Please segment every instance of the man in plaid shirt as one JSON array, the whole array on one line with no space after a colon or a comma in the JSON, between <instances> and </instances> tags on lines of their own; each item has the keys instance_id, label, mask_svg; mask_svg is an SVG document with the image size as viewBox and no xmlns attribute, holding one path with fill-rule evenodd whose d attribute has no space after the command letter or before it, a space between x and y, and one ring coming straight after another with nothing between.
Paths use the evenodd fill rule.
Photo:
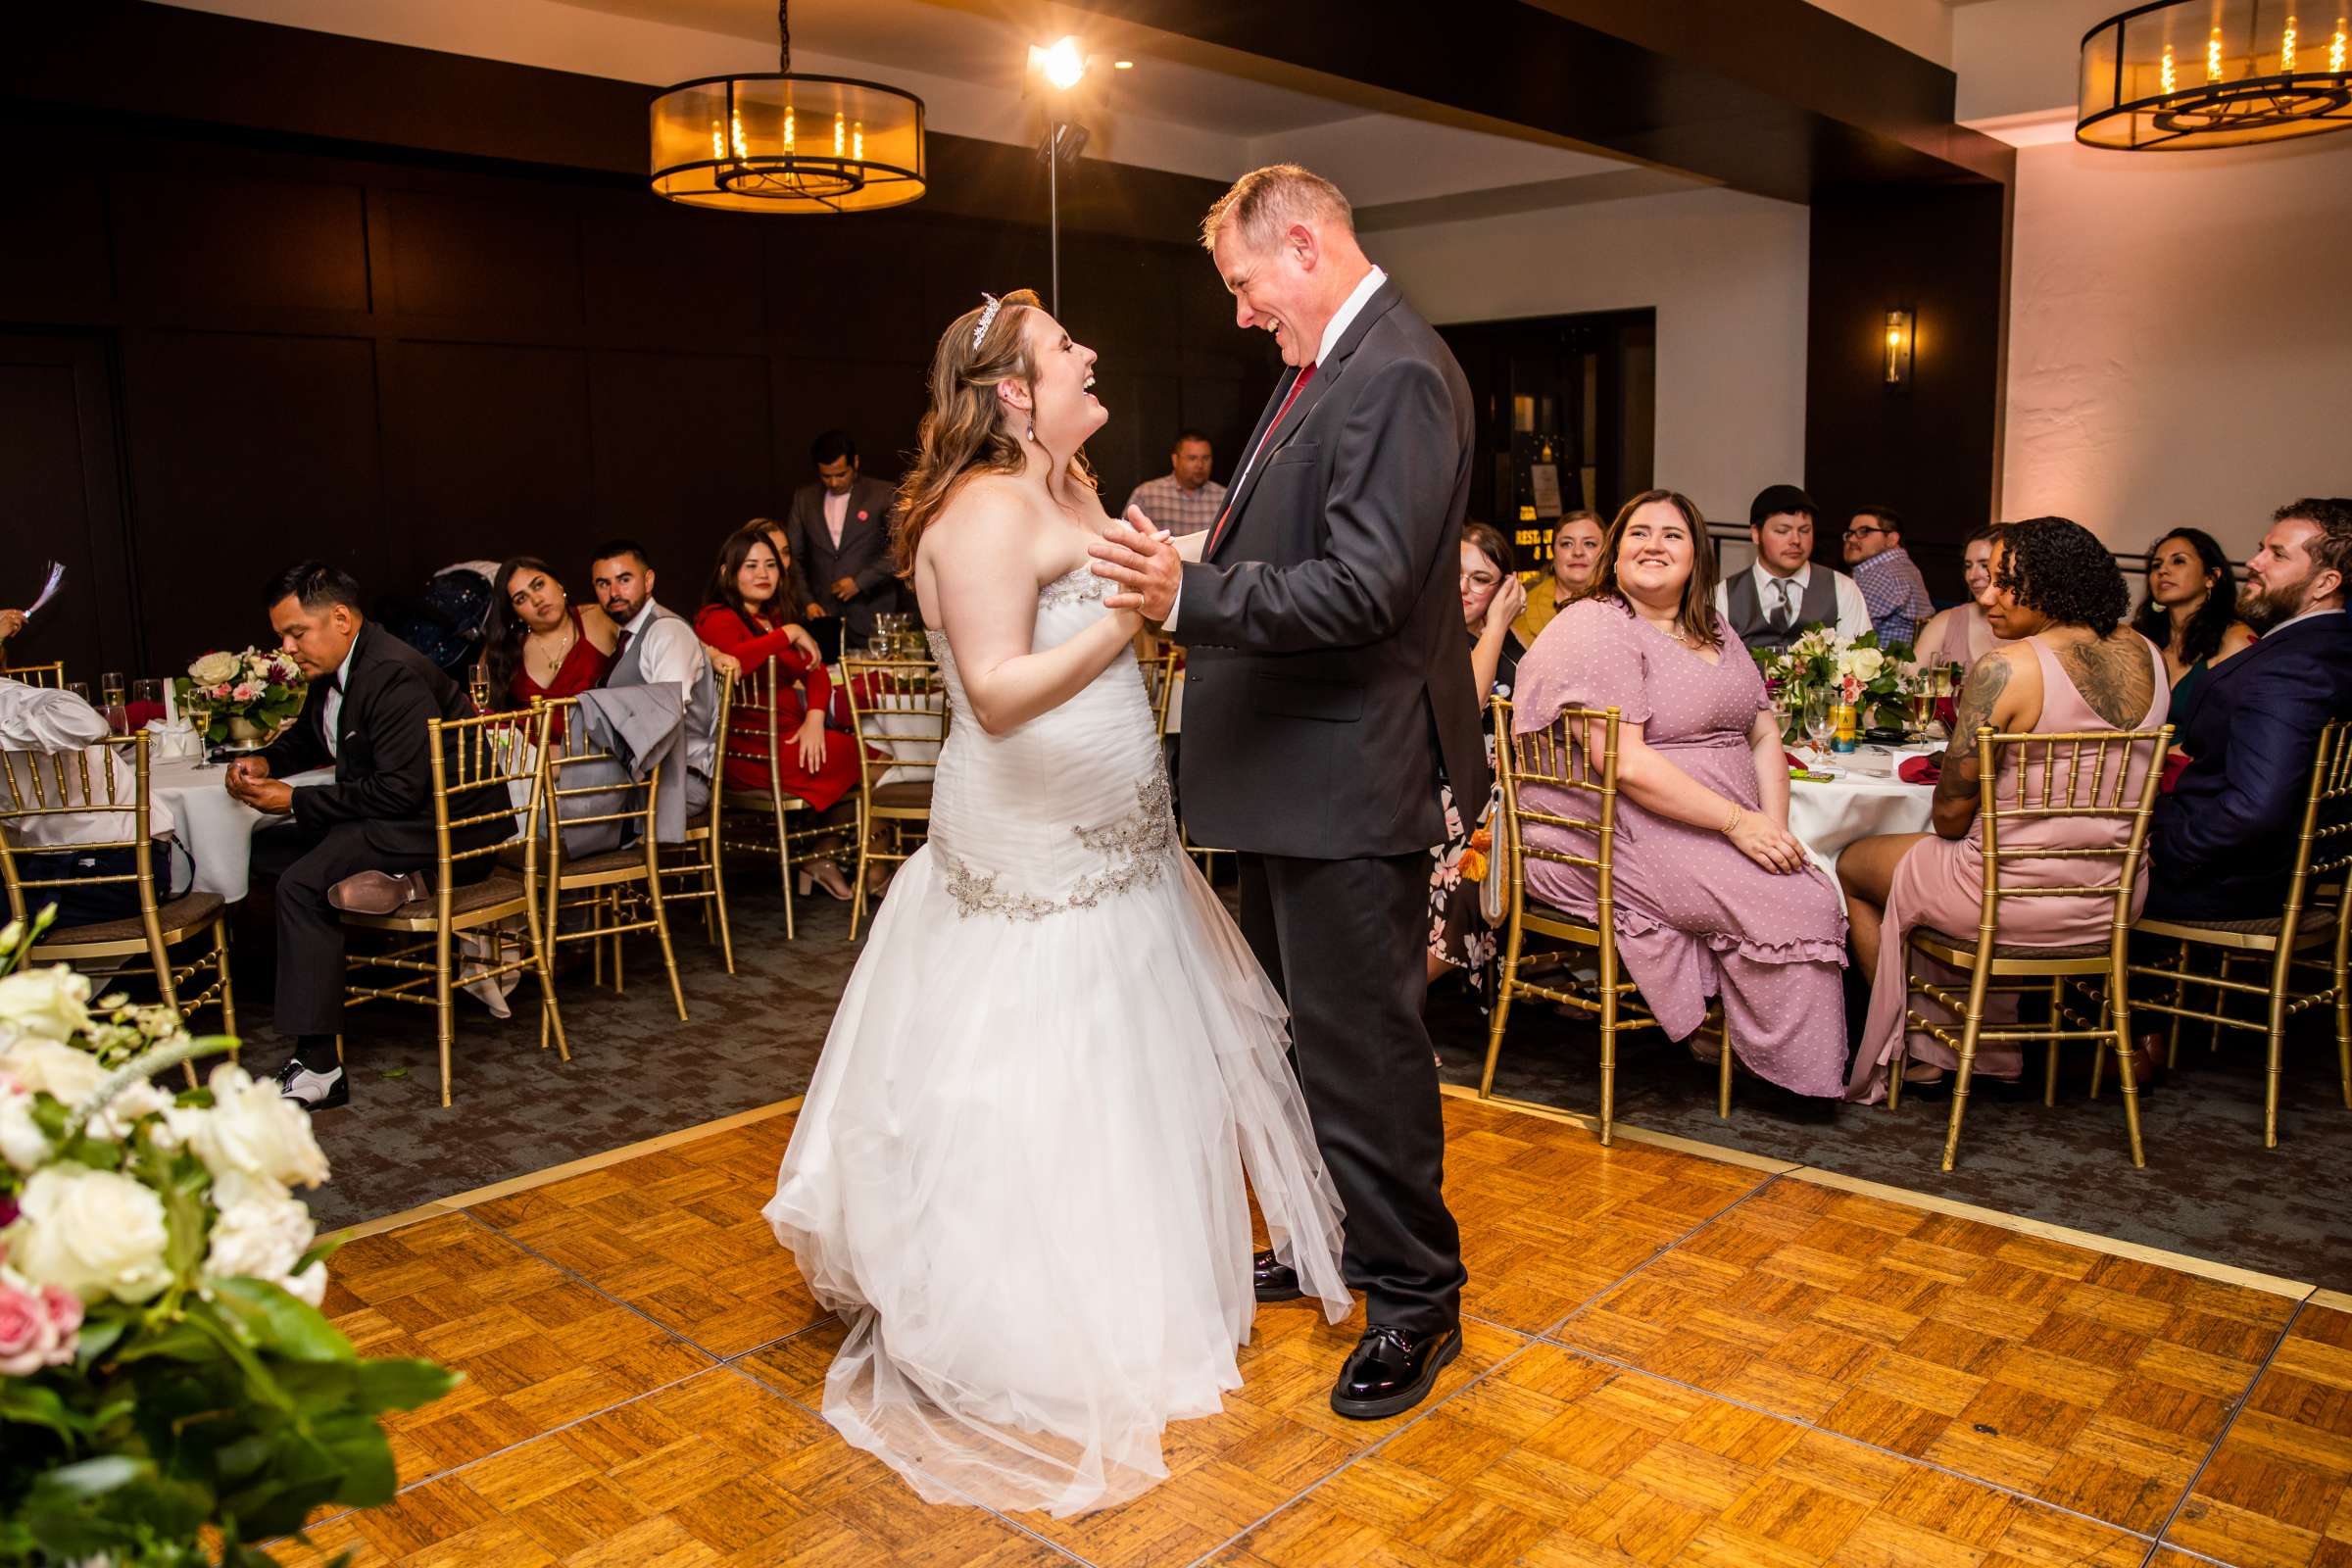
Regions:
<instances>
[{"instance_id":1,"label":"man in plaid shirt","mask_svg":"<svg viewBox=\"0 0 2352 1568\"><path fill-rule=\"evenodd\" d=\"M1935 613L1922 574L1901 544L1901 519L1890 508L1873 507L1856 512L1842 537L1843 559L1861 591L1882 648L1897 643L1913 644L1919 628Z\"/></svg>"},{"instance_id":2,"label":"man in plaid shirt","mask_svg":"<svg viewBox=\"0 0 2352 1568\"><path fill-rule=\"evenodd\" d=\"M1199 429L1186 428L1179 433L1172 454L1172 473L1143 482L1132 493L1126 505L1140 508L1155 525L1177 536L1206 530L1214 524L1225 504L1228 488L1209 479L1213 451L1208 437Z\"/></svg>"}]
</instances>

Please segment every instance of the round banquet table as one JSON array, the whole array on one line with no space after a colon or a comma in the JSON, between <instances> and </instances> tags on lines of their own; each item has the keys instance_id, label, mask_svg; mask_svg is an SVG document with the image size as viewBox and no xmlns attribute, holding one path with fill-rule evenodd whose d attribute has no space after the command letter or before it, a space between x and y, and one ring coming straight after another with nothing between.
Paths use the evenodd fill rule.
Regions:
<instances>
[{"instance_id":1,"label":"round banquet table","mask_svg":"<svg viewBox=\"0 0 2352 1568\"><path fill-rule=\"evenodd\" d=\"M1825 869L1832 869L1838 855L1852 843L1872 835L1927 832L1930 828L1934 786L1902 782L1898 777L1859 772L1838 766L1834 757L1812 764L1815 771L1836 771L1831 781L1790 780L1788 828ZM1935 754L1932 748L1902 750L1896 760Z\"/></svg>"},{"instance_id":2,"label":"round banquet table","mask_svg":"<svg viewBox=\"0 0 2352 1568\"><path fill-rule=\"evenodd\" d=\"M193 890L217 894L229 904L244 900L249 890L251 839L254 832L289 819L255 810L229 795L225 789L226 764L201 768L194 760L173 759L150 763L151 799L170 812L177 839L194 859ZM296 786L332 780L332 769L318 769L282 780Z\"/></svg>"}]
</instances>

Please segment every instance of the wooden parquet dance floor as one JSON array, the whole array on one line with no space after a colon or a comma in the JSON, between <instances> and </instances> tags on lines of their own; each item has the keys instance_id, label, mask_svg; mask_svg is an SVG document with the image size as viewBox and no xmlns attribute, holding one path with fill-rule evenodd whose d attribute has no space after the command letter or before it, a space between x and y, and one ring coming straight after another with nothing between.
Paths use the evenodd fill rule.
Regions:
<instances>
[{"instance_id":1,"label":"wooden parquet dance floor","mask_svg":"<svg viewBox=\"0 0 2352 1568\"><path fill-rule=\"evenodd\" d=\"M815 1413L840 1324L817 1307L759 1215L793 1122L789 1113L727 1128L505 1196L461 1200L348 1245L334 1259L328 1312L367 1352L432 1355L468 1374L453 1397L395 1421L403 1493L384 1508L321 1518L282 1562L438 1565L1714 1565L2002 1568L2352 1565L2352 1313L2342 1301L2180 1268L1827 1183L1807 1173L1631 1140L1604 1152L1581 1125L1450 1097L1448 1189L1468 1248L1467 1348L1427 1403L1390 1423L1348 1423L1328 1410L1328 1385L1361 1322L1330 1327L1305 1303L1264 1308L1223 1414L1169 1430L1170 1480L1126 1507L1072 1520L924 1506L882 1465L845 1446Z\"/></svg>"}]
</instances>

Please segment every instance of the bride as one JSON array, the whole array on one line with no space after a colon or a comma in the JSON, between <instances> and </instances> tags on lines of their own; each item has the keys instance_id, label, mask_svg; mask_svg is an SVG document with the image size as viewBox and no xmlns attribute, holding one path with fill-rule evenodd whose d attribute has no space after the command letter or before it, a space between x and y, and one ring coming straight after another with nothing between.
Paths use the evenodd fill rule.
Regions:
<instances>
[{"instance_id":1,"label":"bride","mask_svg":"<svg viewBox=\"0 0 2352 1568\"><path fill-rule=\"evenodd\" d=\"M848 1440L898 1469L925 1499L1069 1514L1125 1501L1167 1475L1159 1443L1167 1421L1216 1413L1254 1312L1248 1177L1275 1247L1336 1322L1347 1313L1338 1202L1286 1059L1287 1013L1234 924L1179 847L1156 727L1131 649L1138 616L1106 609L1086 547L1112 529L1078 448L1107 417L1090 389L1095 359L1023 290L959 317L935 351L917 462L902 486L895 535L901 570L910 568L953 715L936 776L929 839L897 876L842 1000L764 1213L815 1293L849 1327L828 1376L822 1413Z\"/></svg>"}]
</instances>

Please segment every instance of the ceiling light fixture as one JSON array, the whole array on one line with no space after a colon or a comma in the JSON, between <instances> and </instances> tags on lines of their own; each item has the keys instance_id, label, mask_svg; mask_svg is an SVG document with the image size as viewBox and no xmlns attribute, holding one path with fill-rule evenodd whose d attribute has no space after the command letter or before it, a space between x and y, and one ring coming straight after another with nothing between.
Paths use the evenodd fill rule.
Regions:
<instances>
[{"instance_id":1,"label":"ceiling light fixture","mask_svg":"<svg viewBox=\"0 0 2352 1568\"><path fill-rule=\"evenodd\" d=\"M2086 145L2119 150L2185 150L2241 145L2317 134L2352 126L2352 72L2347 72L2347 39L2352 36L2352 0L2318 0L2316 17L2298 16L2292 0L2165 0L2127 11L2090 29L2082 42L2077 139Z\"/></svg>"},{"instance_id":2,"label":"ceiling light fixture","mask_svg":"<svg viewBox=\"0 0 2352 1568\"><path fill-rule=\"evenodd\" d=\"M704 78L671 86L652 105L652 187L657 195L685 204L745 212L831 213L884 208L917 200L926 189L923 101L895 87L853 78L792 73L787 0L778 5L779 72Z\"/></svg>"}]
</instances>

